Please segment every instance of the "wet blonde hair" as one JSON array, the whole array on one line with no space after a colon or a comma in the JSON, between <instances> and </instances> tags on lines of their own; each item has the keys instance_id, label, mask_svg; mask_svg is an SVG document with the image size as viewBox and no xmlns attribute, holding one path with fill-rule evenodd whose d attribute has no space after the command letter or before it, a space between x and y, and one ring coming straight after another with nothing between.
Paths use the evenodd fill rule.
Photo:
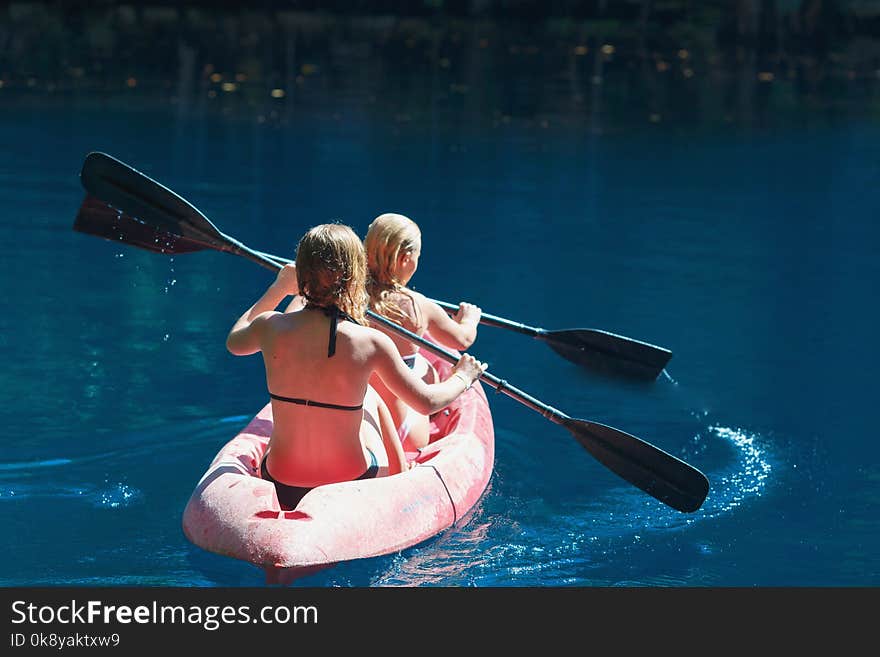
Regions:
<instances>
[{"instance_id":1,"label":"wet blonde hair","mask_svg":"<svg viewBox=\"0 0 880 657\"><path fill-rule=\"evenodd\" d=\"M339 223L320 224L310 229L301 239L297 247L296 260L297 278L300 292L310 304L322 307L336 306L360 323L365 323L365 315L368 299L366 288L367 273L365 252L362 242L350 227Z\"/></svg>"},{"instance_id":2,"label":"wet blonde hair","mask_svg":"<svg viewBox=\"0 0 880 657\"><path fill-rule=\"evenodd\" d=\"M375 218L369 227L364 242L369 272L367 287L371 306L377 313L393 319L404 320L407 316L391 297L395 293L402 293L412 299L407 289L397 278L397 268L399 256L403 253L410 253L420 249L421 233L415 222L403 215L395 213L384 213ZM413 303L413 309L418 314L417 305Z\"/></svg>"}]
</instances>

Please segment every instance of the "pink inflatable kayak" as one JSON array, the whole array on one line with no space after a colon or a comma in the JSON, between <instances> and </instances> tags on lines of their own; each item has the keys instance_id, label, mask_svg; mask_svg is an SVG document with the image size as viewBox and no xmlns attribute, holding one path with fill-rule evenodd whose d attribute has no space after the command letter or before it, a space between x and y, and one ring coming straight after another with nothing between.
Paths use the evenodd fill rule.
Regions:
<instances>
[{"instance_id":1,"label":"pink inflatable kayak","mask_svg":"<svg viewBox=\"0 0 880 657\"><path fill-rule=\"evenodd\" d=\"M192 543L211 552L251 562L265 569L268 583L287 583L301 576L342 561L379 556L410 547L457 523L474 505L487 487L494 466L494 429L490 410L483 388L478 382L432 420L430 444L418 453L407 454L419 466L399 475L324 485L311 490L293 511L281 510L273 484L260 478L259 468L272 428L271 405L267 404L244 429L220 450L192 493L183 513L183 532ZM422 353L444 376L452 366L432 354Z\"/></svg>"}]
</instances>

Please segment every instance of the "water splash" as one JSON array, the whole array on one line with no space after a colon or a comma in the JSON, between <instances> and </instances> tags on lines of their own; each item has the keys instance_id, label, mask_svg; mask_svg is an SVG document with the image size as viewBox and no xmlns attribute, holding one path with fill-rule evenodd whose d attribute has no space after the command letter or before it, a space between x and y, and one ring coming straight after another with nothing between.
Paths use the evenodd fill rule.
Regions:
<instances>
[{"instance_id":1,"label":"water splash","mask_svg":"<svg viewBox=\"0 0 880 657\"><path fill-rule=\"evenodd\" d=\"M143 496L140 491L122 483L117 483L113 486L100 492L100 496L94 495L91 500L96 506L110 508L118 508L128 506Z\"/></svg>"},{"instance_id":2,"label":"water splash","mask_svg":"<svg viewBox=\"0 0 880 657\"><path fill-rule=\"evenodd\" d=\"M708 428L718 437L730 443L737 455L737 461L729 468L715 475L712 496L712 517L739 507L750 498L761 497L773 468L769 455L762 444L761 436L744 430L717 426Z\"/></svg>"}]
</instances>

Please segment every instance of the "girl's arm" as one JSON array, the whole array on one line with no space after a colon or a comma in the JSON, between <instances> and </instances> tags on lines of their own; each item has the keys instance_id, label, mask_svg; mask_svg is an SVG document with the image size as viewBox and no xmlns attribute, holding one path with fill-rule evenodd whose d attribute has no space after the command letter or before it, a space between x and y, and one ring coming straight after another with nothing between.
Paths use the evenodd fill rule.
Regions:
<instances>
[{"instance_id":1,"label":"girl's arm","mask_svg":"<svg viewBox=\"0 0 880 657\"><path fill-rule=\"evenodd\" d=\"M406 471L411 468L408 463L400 440L390 412L384 400L377 393L376 395L378 412L383 444L387 454L389 462L388 469L388 474L391 475Z\"/></svg>"},{"instance_id":2,"label":"girl's arm","mask_svg":"<svg viewBox=\"0 0 880 657\"><path fill-rule=\"evenodd\" d=\"M481 363L468 354L463 354L446 380L428 385L417 376L404 364L394 343L388 336L373 328L375 351L373 358L373 369L389 390L417 412L426 415L432 414L445 407L472 385L486 368L485 364Z\"/></svg>"},{"instance_id":3,"label":"girl's arm","mask_svg":"<svg viewBox=\"0 0 880 657\"><path fill-rule=\"evenodd\" d=\"M428 322L428 331L444 346L461 351L470 347L476 339L478 326L481 315L481 307L462 301L455 316L451 318L444 309L432 301L430 301L422 295L418 295L419 304Z\"/></svg>"},{"instance_id":4,"label":"girl's arm","mask_svg":"<svg viewBox=\"0 0 880 657\"><path fill-rule=\"evenodd\" d=\"M235 323L227 336L226 345L229 352L235 355L250 355L260 350L260 334L263 321L271 315L280 302L290 294L298 294L298 289L295 265L289 264L280 270L275 280L259 299L247 310L243 313Z\"/></svg>"}]
</instances>

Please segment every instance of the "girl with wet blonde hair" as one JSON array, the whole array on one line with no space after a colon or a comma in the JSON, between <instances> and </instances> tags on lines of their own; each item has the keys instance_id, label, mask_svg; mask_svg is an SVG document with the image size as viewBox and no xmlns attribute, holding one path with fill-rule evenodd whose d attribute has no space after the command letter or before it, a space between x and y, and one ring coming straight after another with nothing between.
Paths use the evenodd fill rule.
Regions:
<instances>
[{"instance_id":1,"label":"girl with wet blonde hair","mask_svg":"<svg viewBox=\"0 0 880 657\"><path fill-rule=\"evenodd\" d=\"M436 342L451 349L466 350L475 340L482 309L472 304L462 301L455 316L451 318L439 305L407 287L418 266L421 250L421 233L416 223L404 215L396 213L385 213L376 217L369 227L364 241L369 271L367 285L371 309L421 337L427 332ZM374 377L371 383L388 406L402 442L409 448L422 448L428 443L430 426L428 415L415 410ZM418 345L377 325L379 329L387 332L407 366L426 382L435 381L436 373L430 365L418 352Z\"/></svg>"},{"instance_id":2,"label":"girl with wet blonde hair","mask_svg":"<svg viewBox=\"0 0 880 657\"><path fill-rule=\"evenodd\" d=\"M369 384L372 376L423 414L441 410L463 392L486 368L467 353L461 357L446 380L428 385L403 364L393 341L385 334L364 324L367 300L366 283L366 259L362 243L350 227L339 224L323 224L310 229L299 242L295 263L284 266L265 293L238 318L227 336L226 347L234 355L262 353L272 410L273 426L268 448L260 467L261 477L274 483L280 506L292 510L311 489L324 484L402 473L410 469L388 407ZM301 295L306 301L299 311L281 313L274 309L290 295Z\"/></svg>"},{"instance_id":3,"label":"girl with wet blonde hair","mask_svg":"<svg viewBox=\"0 0 880 657\"><path fill-rule=\"evenodd\" d=\"M297 248L296 267L301 294L307 305L324 308L336 305L340 311L346 313L362 325L365 321L365 311L368 300L366 289L367 270L362 243L350 227L339 224L324 224L311 229L301 240Z\"/></svg>"},{"instance_id":4,"label":"girl with wet blonde hair","mask_svg":"<svg viewBox=\"0 0 880 657\"><path fill-rule=\"evenodd\" d=\"M413 314L418 315L418 309L406 286L405 269L402 265L402 258L420 253L421 243L421 234L416 224L403 214L387 213L379 216L370 224L364 243L366 251L370 277L367 285L372 309L382 315L399 322L405 322L410 315L399 307L401 296L406 297L413 310Z\"/></svg>"}]
</instances>

